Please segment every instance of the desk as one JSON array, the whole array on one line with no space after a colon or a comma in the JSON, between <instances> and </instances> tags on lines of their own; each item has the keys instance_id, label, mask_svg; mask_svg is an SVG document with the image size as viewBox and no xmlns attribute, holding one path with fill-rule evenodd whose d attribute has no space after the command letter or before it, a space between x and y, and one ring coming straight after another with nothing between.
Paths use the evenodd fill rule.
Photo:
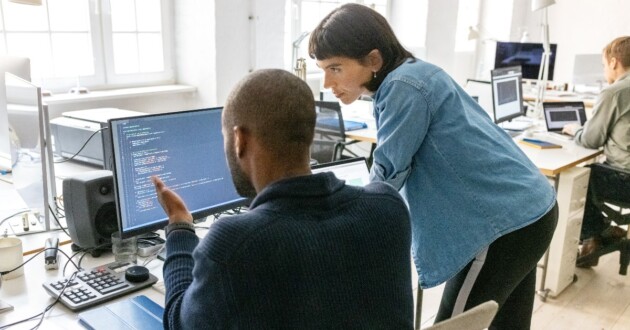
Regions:
<instances>
[{"instance_id":1,"label":"desk","mask_svg":"<svg viewBox=\"0 0 630 330\"><path fill-rule=\"evenodd\" d=\"M367 129L362 129L350 131L346 131L345 133L347 138L350 139L355 140L372 143L373 144L377 144L376 129L370 128L365 128Z\"/></svg>"},{"instance_id":2,"label":"desk","mask_svg":"<svg viewBox=\"0 0 630 330\"><path fill-rule=\"evenodd\" d=\"M585 95L567 92L553 91L545 91L544 102L565 102L580 101L584 102L586 108L592 108L596 101L596 96L588 94ZM524 101L535 102L536 96L535 92L529 93L524 91L523 96Z\"/></svg>"},{"instance_id":3,"label":"desk","mask_svg":"<svg viewBox=\"0 0 630 330\"><path fill-rule=\"evenodd\" d=\"M0 314L0 326L15 322L35 315L43 311L54 299L48 295L41 284L62 277L63 266L67 260L66 256L60 255L60 267L56 270L44 270L44 255L41 254L25 265L24 275L10 280L5 280L0 291L0 300L10 304L14 306L14 310ZM46 315L40 329L84 329L78 322L78 314L71 311L58 302ZM54 231L22 236L23 251L27 251L42 247L47 237L56 237L63 241L69 238L61 231ZM119 298L110 302L132 297L138 295L145 295L160 305L164 307L165 295L150 287ZM91 268L114 261L110 251L98 258L94 258L87 254L80 265L85 268ZM146 265L150 272L162 280L162 261L155 260ZM38 321L30 321L10 329L31 329ZM70 244L59 247L66 253L71 254ZM70 264L67 268L66 275L68 276L74 271L74 267ZM25 261L34 255L24 256ZM139 258L139 265L144 259ZM78 257L73 260L78 262Z\"/></svg>"}]
</instances>

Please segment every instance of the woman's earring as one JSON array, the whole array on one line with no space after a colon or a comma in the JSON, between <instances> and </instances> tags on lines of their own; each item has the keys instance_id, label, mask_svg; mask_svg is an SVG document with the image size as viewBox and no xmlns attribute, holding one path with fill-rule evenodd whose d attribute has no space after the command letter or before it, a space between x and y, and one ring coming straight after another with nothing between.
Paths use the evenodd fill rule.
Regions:
<instances>
[{"instance_id":1,"label":"woman's earring","mask_svg":"<svg viewBox=\"0 0 630 330\"><path fill-rule=\"evenodd\" d=\"M373 78L376 79L377 74L375 70L373 73Z\"/></svg>"}]
</instances>

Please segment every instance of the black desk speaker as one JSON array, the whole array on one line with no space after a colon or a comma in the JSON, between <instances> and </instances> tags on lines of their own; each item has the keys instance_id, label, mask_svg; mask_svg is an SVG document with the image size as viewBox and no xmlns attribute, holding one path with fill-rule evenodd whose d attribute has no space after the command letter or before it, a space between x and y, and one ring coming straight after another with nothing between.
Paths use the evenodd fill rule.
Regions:
<instances>
[{"instance_id":1,"label":"black desk speaker","mask_svg":"<svg viewBox=\"0 0 630 330\"><path fill-rule=\"evenodd\" d=\"M93 249L99 247L99 249L90 251L95 256L101 255L99 250L106 250L111 248L106 244L111 243L111 234L118 230L117 218L114 197L113 177L111 171L103 170L97 170L78 174L63 180L63 195L65 214L69 233L73 243L73 249Z\"/></svg>"}]
</instances>

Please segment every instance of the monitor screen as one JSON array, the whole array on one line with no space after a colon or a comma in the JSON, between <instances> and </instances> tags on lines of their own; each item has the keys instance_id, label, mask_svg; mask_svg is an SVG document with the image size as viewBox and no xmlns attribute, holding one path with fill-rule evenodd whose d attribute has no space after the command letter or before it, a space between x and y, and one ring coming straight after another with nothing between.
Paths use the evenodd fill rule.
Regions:
<instances>
[{"instance_id":1,"label":"monitor screen","mask_svg":"<svg viewBox=\"0 0 630 330\"><path fill-rule=\"evenodd\" d=\"M522 70L522 75L524 79L538 79L543 50L543 45L540 43L528 43L506 42L497 42L495 56L495 69L516 66L521 66ZM551 54L549 60L549 68L548 80L553 80L556 54L557 44L550 44Z\"/></svg>"},{"instance_id":2,"label":"monitor screen","mask_svg":"<svg viewBox=\"0 0 630 330\"><path fill-rule=\"evenodd\" d=\"M195 219L241 206L246 205L248 201L236 192L226 160L221 129L221 117L222 107L125 118L112 119L108 120L112 141L112 153L114 160L113 174L119 227L124 237L136 235L163 228L169 220L157 200L155 190L150 178L155 175L161 178L167 186L181 196Z\"/></svg>"},{"instance_id":3,"label":"monitor screen","mask_svg":"<svg viewBox=\"0 0 630 330\"><path fill-rule=\"evenodd\" d=\"M491 70L492 93L493 103L494 120L496 124L507 121L525 114L523 105L521 68L517 66Z\"/></svg>"},{"instance_id":4,"label":"monitor screen","mask_svg":"<svg viewBox=\"0 0 630 330\"><path fill-rule=\"evenodd\" d=\"M339 179L346 181L346 184L357 186L365 186L370 182L369 177L369 171L366 160L362 157L346 159L333 162L312 166L312 173L315 174L325 172L332 172Z\"/></svg>"}]
</instances>

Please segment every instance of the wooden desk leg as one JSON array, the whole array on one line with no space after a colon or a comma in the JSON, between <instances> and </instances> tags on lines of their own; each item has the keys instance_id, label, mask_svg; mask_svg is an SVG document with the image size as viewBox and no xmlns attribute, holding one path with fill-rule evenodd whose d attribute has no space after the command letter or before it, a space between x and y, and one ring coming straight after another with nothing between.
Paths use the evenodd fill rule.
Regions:
<instances>
[{"instance_id":1,"label":"wooden desk leg","mask_svg":"<svg viewBox=\"0 0 630 330\"><path fill-rule=\"evenodd\" d=\"M414 330L420 330L421 328L421 319L422 309L423 291L420 286L418 283L418 285L416 299L415 323L415 325Z\"/></svg>"}]
</instances>

